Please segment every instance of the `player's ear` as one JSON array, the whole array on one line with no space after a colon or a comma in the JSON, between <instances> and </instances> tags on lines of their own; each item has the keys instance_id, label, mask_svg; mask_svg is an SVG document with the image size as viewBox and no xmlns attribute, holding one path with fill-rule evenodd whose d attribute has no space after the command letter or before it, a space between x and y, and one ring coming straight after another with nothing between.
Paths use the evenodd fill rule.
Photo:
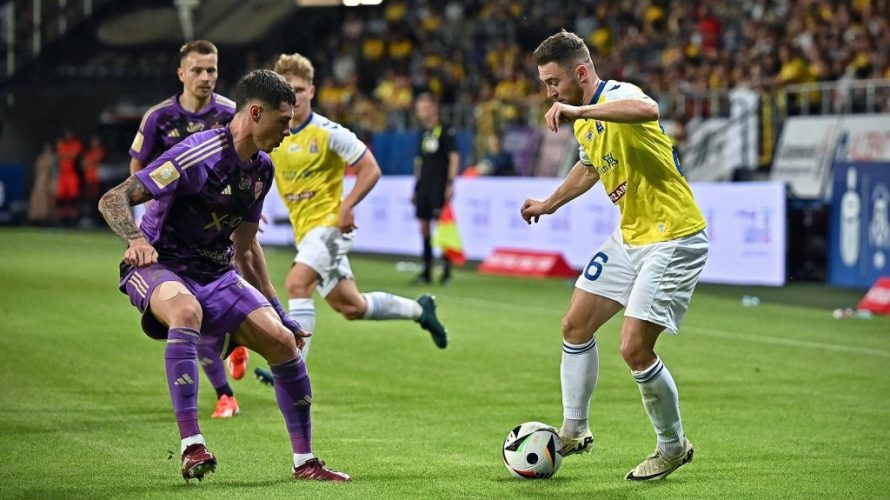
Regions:
<instances>
[{"instance_id":1,"label":"player's ear","mask_svg":"<svg viewBox=\"0 0 890 500\"><path fill-rule=\"evenodd\" d=\"M260 119L263 112L263 109L261 105L256 103L250 105L249 111L251 119L254 123L258 123Z\"/></svg>"}]
</instances>

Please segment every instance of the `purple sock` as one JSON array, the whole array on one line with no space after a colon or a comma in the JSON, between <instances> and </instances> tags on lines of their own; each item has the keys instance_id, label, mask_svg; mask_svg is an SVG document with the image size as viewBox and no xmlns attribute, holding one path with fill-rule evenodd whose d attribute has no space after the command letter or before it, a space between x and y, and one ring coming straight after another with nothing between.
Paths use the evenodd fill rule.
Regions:
<instances>
[{"instance_id":1,"label":"purple sock","mask_svg":"<svg viewBox=\"0 0 890 500\"><path fill-rule=\"evenodd\" d=\"M219 398L222 394L233 395L226 376L226 369L224 363L220 358L214 347L203 342L199 342L197 349L198 359L209 381L217 392Z\"/></svg>"},{"instance_id":2,"label":"purple sock","mask_svg":"<svg viewBox=\"0 0 890 500\"><path fill-rule=\"evenodd\" d=\"M169 331L165 353L166 374L174 411L181 438L200 434L197 411L198 371L196 353L196 346L199 342L200 336L198 331L190 328L178 327L171 327Z\"/></svg>"},{"instance_id":3,"label":"purple sock","mask_svg":"<svg viewBox=\"0 0 890 500\"><path fill-rule=\"evenodd\" d=\"M280 365L270 365L277 401L283 414L291 441L294 453L299 454L311 453L311 419L310 414L311 398L311 387L304 361L299 356Z\"/></svg>"}]
</instances>

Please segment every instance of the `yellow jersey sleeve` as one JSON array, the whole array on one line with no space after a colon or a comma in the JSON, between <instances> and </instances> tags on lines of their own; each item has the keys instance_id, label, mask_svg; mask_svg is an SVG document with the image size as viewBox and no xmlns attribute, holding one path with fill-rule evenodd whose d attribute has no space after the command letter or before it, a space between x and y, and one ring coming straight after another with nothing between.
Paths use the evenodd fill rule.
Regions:
<instances>
[{"instance_id":1,"label":"yellow jersey sleeve","mask_svg":"<svg viewBox=\"0 0 890 500\"><path fill-rule=\"evenodd\" d=\"M696 233L705 228L706 224L682 172L677 154L668 135L657 121L634 124L627 124L580 118L574 122L574 134L579 143L581 163L597 172L608 196L621 212L620 227L624 242L631 245L641 245L676 239ZM600 104L630 99L653 101L640 88L627 82L601 81L590 104Z\"/></svg>"},{"instance_id":2,"label":"yellow jersey sleeve","mask_svg":"<svg viewBox=\"0 0 890 500\"><path fill-rule=\"evenodd\" d=\"M352 132L320 115L313 113L304 124L294 129L270 155L275 167L275 179L279 194L287 207L297 245L310 230L320 226L336 226L342 199L343 179L346 163L357 161L367 148Z\"/></svg>"}]
</instances>

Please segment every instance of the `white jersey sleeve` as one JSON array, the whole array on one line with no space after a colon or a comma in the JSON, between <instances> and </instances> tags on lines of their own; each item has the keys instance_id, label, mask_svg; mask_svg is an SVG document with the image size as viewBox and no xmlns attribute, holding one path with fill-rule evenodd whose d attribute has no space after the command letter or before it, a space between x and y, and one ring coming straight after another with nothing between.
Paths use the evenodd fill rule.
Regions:
<instances>
[{"instance_id":1,"label":"white jersey sleeve","mask_svg":"<svg viewBox=\"0 0 890 500\"><path fill-rule=\"evenodd\" d=\"M637 86L627 82L613 81L608 81L606 85L605 92L606 102L612 102L622 100L638 100L650 102L655 102L652 98L647 95Z\"/></svg>"},{"instance_id":2,"label":"white jersey sleeve","mask_svg":"<svg viewBox=\"0 0 890 500\"><path fill-rule=\"evenodd\" d=\"M352 131L347 128L329 120L325 125L329 132L329 147L333 151L349 165L355 164L363 155L367 151L367 146L361 141L357 137Z\"/></svg>"}]
</instances>

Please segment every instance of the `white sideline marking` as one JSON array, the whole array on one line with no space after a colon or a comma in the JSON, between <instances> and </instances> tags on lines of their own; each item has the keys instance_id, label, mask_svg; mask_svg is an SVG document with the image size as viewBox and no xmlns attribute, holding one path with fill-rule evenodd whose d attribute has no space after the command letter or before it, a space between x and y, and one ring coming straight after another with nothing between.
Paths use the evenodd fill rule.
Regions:
<instances>
[{"instance_id":1,"label":"white sideline marking","mask_svg":"<svg viewBox=\"0 0 890 500\"><path fill-rule=\"evenodd\" d=\"M680 331L689 331L707 336L752 342L803 348L817 349L827 351L872 355L886 358L890 358L890 351L875 349L809 341L760 335L755 335L716 329L691 326L683 326ZM520 312L555 312L561 316L564 312L563 310L555 311L544 307L528 305L520 305L491 301L483 299L462 297L457 299L457 303L464 303L492 309L499 309Z\"/></svg>"}]
</instances>

